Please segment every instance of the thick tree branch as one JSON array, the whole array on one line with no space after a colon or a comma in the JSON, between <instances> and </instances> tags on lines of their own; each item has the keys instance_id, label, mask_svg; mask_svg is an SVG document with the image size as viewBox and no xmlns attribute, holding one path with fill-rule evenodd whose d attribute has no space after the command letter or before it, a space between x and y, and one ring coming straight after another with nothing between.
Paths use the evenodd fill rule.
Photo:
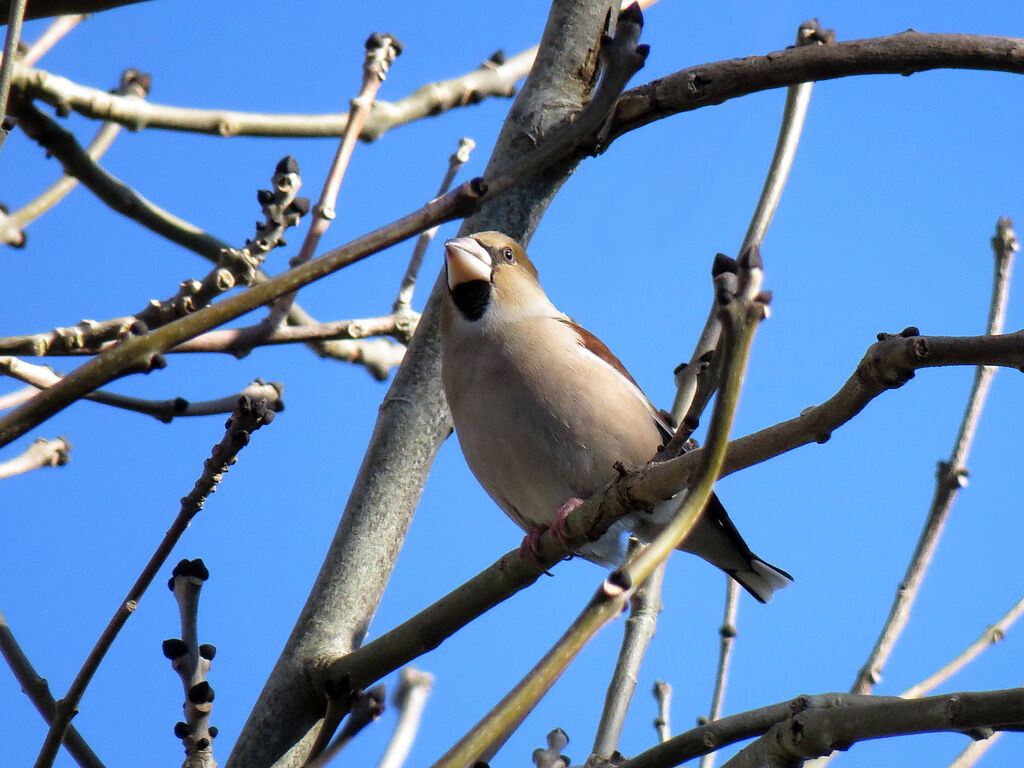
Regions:
<instances>
[{"instance_id":1,"label":"thick tree branch","mask_svg":"<svg viewBox=\"0 0 1024 768\"><path fill-rule=\"evenodd\" d=\"M71 443L62 437L51 440L38 438L19 456L7 461L0 462L0 480L40 468L66 465L70 460Z\"/></svg>"},{"instance_id":2,"label":"thick tree branch","mask_svg":"<svg viewBox=\"0 0 1024 768\"><path fill-rule=\"evenodd\" d=\"M608 141L651 122L679 113L717 104L750 93L814 81L869 74L909 74L938 68L969 69L1024 73L1024 41L1013 38L960 34L922 33L911 30L894 35L842 42L829 45L796 47L760 56L752 56L693 66L625 92L610 121Z\"/></svg>"}]
</instances>

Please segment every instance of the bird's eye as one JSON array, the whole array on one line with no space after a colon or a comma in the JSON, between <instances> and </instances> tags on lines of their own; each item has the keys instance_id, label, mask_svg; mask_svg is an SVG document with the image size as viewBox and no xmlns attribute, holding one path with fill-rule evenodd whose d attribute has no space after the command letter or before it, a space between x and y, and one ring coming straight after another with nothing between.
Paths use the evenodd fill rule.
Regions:
<instances>
[{"instance_id":1,"label":"bird's eye","mask_svg":"<svg viewBox=\"0 0 1024 768\"><path fill-rule=\"evenodd\" d=\"M513 249L509 247L505 247L502 251L502 255L507 262L514 263L515 261Z\"/></svg>"}]
</instances>

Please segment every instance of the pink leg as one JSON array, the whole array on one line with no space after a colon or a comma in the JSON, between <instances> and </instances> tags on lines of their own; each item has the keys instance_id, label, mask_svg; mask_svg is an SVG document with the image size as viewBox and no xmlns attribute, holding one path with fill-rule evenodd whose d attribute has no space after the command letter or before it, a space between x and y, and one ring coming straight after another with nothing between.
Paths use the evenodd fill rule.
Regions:
<instances>
[{"instance_id":1,"label":"pink leg","mask_svg":"<svg viewBox=\"0 0 1024 768\"><path fill-rule=\"evenodd\" d=\"M567 518L569 514L583 504L585 500L575 497L568 499L556 512L554 519L550 527L550 531L553 537L566 548L570 548L570 544L567 529Z\"/></svg>"},{"instance_id":2,"label":"pink leg","mask_svg":"<svg viewBox=\"0 0 1024 768\"><path fill-rule=\"evenodd\" d=\"M529 529L523 539L519 548L520 557L525 558L531 558L534 562L539 564L541 560L539 550L539 537L549 528L546 526L538 526Z\"/></svg>"}]
</instances>

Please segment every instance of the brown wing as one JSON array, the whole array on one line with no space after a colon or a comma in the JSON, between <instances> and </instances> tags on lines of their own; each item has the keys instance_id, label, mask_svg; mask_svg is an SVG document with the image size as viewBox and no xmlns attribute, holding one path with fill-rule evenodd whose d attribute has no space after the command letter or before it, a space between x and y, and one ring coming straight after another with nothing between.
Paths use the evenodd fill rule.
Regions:
<instances>
[{"instance_id":1,"label":"brown wing","mask_svg":"<svg viewBox=\"0 0 1024 768\"><path fill-rule=\"evenodd\" d=\"M600 339L586 329L567 318L559 318L560 322L564 323L574 330L578 337L580 345L619 372L635 389L637 394L646 405L648 412L666 441L672 437L674 431L667 423L655 407L650 401L622 363Z\"/></svg>"}]
</instances>

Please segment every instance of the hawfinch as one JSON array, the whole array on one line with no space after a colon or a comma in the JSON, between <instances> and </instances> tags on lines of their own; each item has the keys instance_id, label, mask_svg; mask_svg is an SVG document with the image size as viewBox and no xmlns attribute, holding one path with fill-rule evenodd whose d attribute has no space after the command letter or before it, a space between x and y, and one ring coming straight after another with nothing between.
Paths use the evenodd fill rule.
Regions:
<instances>
[{"instance_id":1,"label":"hawfinch","mask_svg":"<svg viewBox=\"0 0 1024 768\"><path fill-rule=\"evenodd\" d=\"M490 496L527 533L522 552L536 546L536 537L547 527L564 536L565 514L615 478L617 461L627 466L647 463L673 432L620 362L599 339L570 320L549 301L523 248L503 233L487 231L445 242L446 287L441 320L443 386L462 450L469 467ZM789 575L757 558L743 541L717 497L712 497L707 509L680 548L697 555L725 571L762 603L793 580ZM649 541L667 521L657 506L653 513L639 511L622 518L598 540L581 546L576 553L592 561L614 568L624 555L624 533L628 530Z\"/></svg>"}]
</instances>

